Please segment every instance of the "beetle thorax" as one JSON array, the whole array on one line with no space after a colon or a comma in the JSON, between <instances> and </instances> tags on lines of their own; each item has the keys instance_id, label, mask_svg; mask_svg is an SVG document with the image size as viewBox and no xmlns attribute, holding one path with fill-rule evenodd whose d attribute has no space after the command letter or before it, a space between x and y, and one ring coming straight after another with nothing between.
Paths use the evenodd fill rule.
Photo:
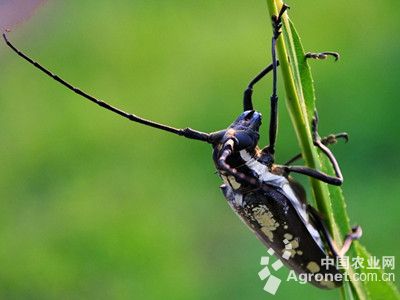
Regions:
<instances>
[{"instance_id":1,"label":"beetle thorax","mask_svg":"<svg viewBox=\"0 0 400 300\"><path fill-rule=\"evenodd\" d=\"M272 177L270 166L259 159L262 157L261 152L258 148L252 149L244 149L235 152L227 159L227 163L234 169L250 178L254 178L258 181L264 181ZM225 184L229 185L232 189L237 190L245 191L255 189L249 183L243 180L239 180L230 174L223 170L219 170L220 175Z\"/></svg>"}]
</instances>

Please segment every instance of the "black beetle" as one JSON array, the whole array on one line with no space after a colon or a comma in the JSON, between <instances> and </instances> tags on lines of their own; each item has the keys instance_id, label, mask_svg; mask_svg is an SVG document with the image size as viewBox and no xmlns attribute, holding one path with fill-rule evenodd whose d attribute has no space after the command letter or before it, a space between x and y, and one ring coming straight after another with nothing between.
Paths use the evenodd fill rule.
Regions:
<instances>
[{"instance_id":1,"label":"black beetle","mask_svg":"<svg viewBox=\"0 0 400 300\"><path fill-rule=\"evenodd\" d=\"M21 57L69 89L104 108L135 122L173 133L187 138L209 143L213 146L213 157L217 170L224 182L221 188L230 206L263 243L272 248L279 258L284 258L283 262L299 274L333 274L332 280L310 281L316 286L322 288L334 288L342 285L342 281L334 277L341 272L334 266L323 268L320 261L326 257L340 257L349 249L352 240L357 239L361 236L361 228L356 226L346 238L341 249L337 250L325 226L322 218L316 210L307 204L303 187L289 176L290 172L300 173L334 185L342 185L343 179L338 163L327 145L335 142L337 138L348 138L344 132L321 139L317 131L318 119L316 112L312 124L314 144L328 157L334 168L336 176L330 176L317 170L302 166L294 166L290 164L302 156L298 155L284 165L274 165L275 144L277 129L277 68L279 64L276 57L276 42L281 32L281 17L288 7L284 5L278 16L273 17L272 59L274 61L251 81L244 93L244 111L227 129L211 133L200 132L189 128L179 129L154 122L120 110L76 88L24 54L9 42L5 33L3 35L6 44ZM261 114L253 110L252 99L253 86L272 70L273 82L269 134L269 145L261 150L258 146ZM334 52L325 52L321 53L308 53L305 57L320 59L332 54L337 60L338 54ZM286 258L285 247L290 242L291 253Z\"/></svg>"}]
</instances>

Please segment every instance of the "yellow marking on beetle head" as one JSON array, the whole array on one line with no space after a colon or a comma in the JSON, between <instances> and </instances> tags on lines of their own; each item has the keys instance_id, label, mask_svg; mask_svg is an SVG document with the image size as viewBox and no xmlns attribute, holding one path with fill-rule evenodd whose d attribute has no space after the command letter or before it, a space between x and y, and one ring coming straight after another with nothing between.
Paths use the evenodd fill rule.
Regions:
<instances>
[{"instance_id":1,"label":"yellow marking on beetle head","mask_svg":"<svg viewBox=\"0 0 400 300\"><path fill-rule=\"evenodd\" d=\"M236 131L232 128L231 128L227 130L225 134L227 135L225 136L232 137L235 135Z\"/></svg>"}]
</instances>

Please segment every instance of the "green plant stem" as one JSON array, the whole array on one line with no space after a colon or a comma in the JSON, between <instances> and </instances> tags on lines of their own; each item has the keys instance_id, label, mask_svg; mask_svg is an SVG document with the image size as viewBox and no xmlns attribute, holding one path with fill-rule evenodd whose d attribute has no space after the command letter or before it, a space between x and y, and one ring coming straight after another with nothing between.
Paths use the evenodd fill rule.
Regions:
<instances>
[{"instance_id":1,"label":"green plant stem","mask_svg":"<svg viewBox=\"0 0 400 300\"><path fill-rule=\"evenodd\" d=\"M292 123L294 127L304 160L307 166L319 169L321 165L317 151L313 144L309 122L310 118L307 114L307 110L304 104L305 102L302 91L296 88L294 77L288 59L289 55L288 50L285 45L283 37L280 37L277 42L277 50L280 63L280 71L283 77L286 93L286 104ZM341 235L334 231L332 211L330 207L329 192L326 184L314 179L311 179L312 188L319 211L325 215L327 219L327 224L330 231L334 236ZM267 0L270 16L277 15L283 3L279 0ZM291 30L285 13L283 19L284 26L286 30Z\"/></svg>"},{"instance_id":2,"label":"green plant stem","mask_svg":"<svg viewBox=\"0 0 400 300\"><path fill-rule=\"evenodd\" d=\"M286 104L305 162L306 166L332 174L333 169L326 155L319 155L317 149L313 144L310 125L315 108L315 95L311 72L306 60L303 48L299 37L294 26L285 12L282 19L283 25L282 33L277 42L277 51L280 62L280 72L283 78L286 94ZM317 207L325 218L325 222L338 247L340 247L344 237L350 230L350 223L343 194L340 187L328 185L315 179L311 179L312 188ZM341 293L343 299L400 299L400 295L392 282L372 281L368 282L352 281L351 286L345 281ZM349 257L358 257L367 262L372 256L356 240L348 253ZM267 0L270 17L277 16L283 4L281 0ZM383 269L372 271L364 267L356 273L371 274L376 272L377 278L382 275ZM346 271L350 276L356 274L355 270L351 267Z\"/></svg>"}]
</instances>

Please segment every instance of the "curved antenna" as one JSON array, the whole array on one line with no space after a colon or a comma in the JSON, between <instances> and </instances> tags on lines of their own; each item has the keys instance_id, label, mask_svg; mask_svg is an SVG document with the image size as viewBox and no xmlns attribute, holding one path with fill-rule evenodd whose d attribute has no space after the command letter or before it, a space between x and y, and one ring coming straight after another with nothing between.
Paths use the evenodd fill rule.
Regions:
<instances>
[{"instance_id":1,"label":"curved antenna","mask_svg":"<svg viewBox=\"0 0 400 300\"><path fill-rule=\"evenodd\" d=\"M126 112L119 109L101 100L96 98L77 88L73 86L69 83L55 74L50 71L37 62L33 60L17 48L9 41L5 32L3 32L3 37L6 44L18 55L38 69L73 92L104 108L117 114L131 121L155 128L175 134L181 136L191 139L199 140L205 142L212 143L211 135L207 133L201 132L188 128L180 129L172 127L151 121Z\"/></svg>"},{"instance_id":2,"label":"curved antenna","mask_svg":"<svg viewBox=\"0 0 400 300\"><path fill-rule=\"evenodd\" d=\"M253 110L252 97L254 85L256 84L270 72L273 70L273 64L270 64L252 79L244 92L243 101L243 107L244 107L243 111L252 110ZM279 61L277 60L275 65L279 66Z\"/></svg>"}]
</instances>

